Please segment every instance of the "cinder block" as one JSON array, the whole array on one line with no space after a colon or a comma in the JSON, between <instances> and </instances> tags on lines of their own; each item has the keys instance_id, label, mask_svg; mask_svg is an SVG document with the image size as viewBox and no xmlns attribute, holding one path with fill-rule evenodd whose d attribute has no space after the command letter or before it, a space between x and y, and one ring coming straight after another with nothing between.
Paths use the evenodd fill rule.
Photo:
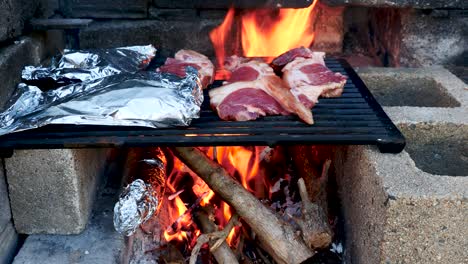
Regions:
<instances>
[{"instance_id":1,"label":"cinder block","mask_svg":"<svg viewBox=\"0 0 468 264\"><path fill-rule=\"evenodd\" d=\"M36 234L40 233L55 234L77 234L84 230L90 214L99 177L102 173L106 162L107 149L51 149L47 150L16 150L13 157L5 160L11 205L14 223L18 232L24 234Z\"/></svg>"},{"instance_id":2,"label":"cinder block","mask_svg":"<svg viewBox=\"0 0 468 264\"><path fill-rule=\"evenodd\" d=\"M189 21L198 20L199 18L198 13L196 9L163 9L151 7L148 12L149 12L149 18L153 19L162 20L171 20L176 21L180 20Z\"/></svg>"},{"instance_id":3,"label":"cinder block","mask_svg":"<svg viewBox=\"0 0 468 264\"><path fill-rule=\"evenodd\" d=\"M5 225L0 227L0 263L10 263L14 256L18 242L18 236L12 223L10 222L9 222Z\"/></svg>"},{"instance_id":4,"label":"cinder block","mask_svg":"<svg viewBox=\"0 0 468 264\"><path fill-rule=\"evenodd\" d=\"M17 244L18 236L15 230L11 221L11 212L8 194L5 175L4 176L3 165L2 163L0 166L0 263L9 263L13 257Z\"/></svg>"},{"instance_id":5,"label":"cinder block","mask_svg":"<svg viewBox=\"0 0 468 264\"><path fill-rule=\"evenodd\" d=\"M363 146L342 147L336 154L335 167L340 194L343 205L344 216L347 233L347 258L352 263L466 263L468 259L468 227L467 223L468 215L468 128L466 86L463 82L442 68L417 69L389 69L371 68L360 71L360 76L368 83L375 82L375 87L371 84L369 88L375 91L378 83L382 85L393 84L395 88L402 82L407 82L409 78L435 80L442 92L455 99L458 104L450 106L441 106L428 105L424 107L404 106L412 103L404 100L399 106L383 107L407 138L407 148L400 154L382 154L375 147ZM406 89L431 89L428 87L412 86L408 85ZM390 88L381 96L381 101L392 92ZM414 95L411 100L424 100Z\"/></svg>"},{"instance_id":6,"label":"cinder block","mask_svg":"<svg viewBox=\"0 0 468 264\"><path fill-rule=\"evenodd\" d=\"M77 18L146 18L147 16L148 7L150 0L134 0L130 1L122 0L60 0L61 2L60 9L65 16Z\"/></svg>"},{"instance_id":7,"label":"cinder block","mask_svg":"<svg viewBox=\"0 0 468 264\"><path fill-rule=\"evenodd\" d=\"M39 1L21 0L6 0L4 1L0 1L0 42L19 36L22 34L25 23L28 20L34 15L38 7Z\"/></svg>"},{"instance_id":8,"label":"cinder block","mask_svg":"<svg viewBox=\"0 0 468 264\"><path fill-rule=\"evenodd\" d=\"M13 43L0 49L0 80L2 80L0 83L0 106L3 106L8 99L15 88L21 77L21 72L25 65L34 65L39 63L42 56L43 46L39 40L27 37L24 37Z\"/></svg>"},{"instance_id":9,"label":"cinder block","mask_svg":"<svg viewBox=\"0 0 468 264\"><path fill-rule=\"evenodd\" d=\"M61 264L65 263L88 264L106 264L125 263L123 257L125 250L124 236L115 231L113 227L113 207L118 197L118 190L106 190L104 195L100 195L95 205L93 215L87 228L81 234L72 236L66 235L29 235L13 261L14 264Z\"/></svg>"}]
</instances>

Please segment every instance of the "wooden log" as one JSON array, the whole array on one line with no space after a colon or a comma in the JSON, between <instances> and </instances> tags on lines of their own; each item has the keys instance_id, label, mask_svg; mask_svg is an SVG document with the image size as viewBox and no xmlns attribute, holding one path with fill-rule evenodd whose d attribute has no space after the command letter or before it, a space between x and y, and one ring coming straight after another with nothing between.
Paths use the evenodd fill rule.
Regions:
<instances>
[{"instance_id":1,"label":"wooden log","mask_svg":"<svg viewBox=\"0 0 468 264\"><path fill-rule=\"evenodd\" d=\"M332 240L332 232L327 220L325 213L322 208L318 205L310 201L309 196L307 192L305 184L302 178L298 182L299 191L302 201L302 212L303 218L297 221L302 231L302 235L305 241L309 247L316 249L322 249L327 247L331 244Z\"/></svg>"},{"instance_id":2,"label":"wooden log","mask_svg":"<svg viewBox=\"0 0 468 264\"><path fill-rule=\"evenodd\" d=\"M235 255L227 243L224 241L216 248L211 252L218 263L225 263L234 264L239 263ZM200 223L202 232L206 234L209 233L213 233L218 231L215 223L210 220L208 213L204 210L200 210L195 213L195 217L198 221ZM212 247L215 241L208 244Z\"/></svg>"},{"instance_id":3,"label":"wooden log","mask_svg":"<svg viewBox=\"0 0 468 264\"><path fill-rule=\"evenodd\" d=\"M301 227L303 238L309 246L315 249L325 248L329 246L332 240L333 232L328 222L328 209L327 194L328 172L331 162L330 158L331 154L330 147L326 146L293 146L288 149L289 154L292 158L294 167L297 173L301 179L298 183L303 204L302 212L303 218L298 222Z\"/></svg>"},{"instance_id":4,"label":"wooden log","mask_svg":"<svg viewBox=\"0 0 468 264\"><path fill-rule=\"evenodd\" d=\"M171 149L179 158L208 184L210 188L222 198L226 202L236 210L236 211L252 229L258 236L259 240L264 246L266 251L279 263L286 263L290 264L301 263L314 255L313 251L307 246L301 237L297 235L294 229L288 224L278 218L271 210L267 208L255 197L245 189L236 181L218 164L210 159L200 151L193 147L175 147Z\"/></svg>"}]
</instances>

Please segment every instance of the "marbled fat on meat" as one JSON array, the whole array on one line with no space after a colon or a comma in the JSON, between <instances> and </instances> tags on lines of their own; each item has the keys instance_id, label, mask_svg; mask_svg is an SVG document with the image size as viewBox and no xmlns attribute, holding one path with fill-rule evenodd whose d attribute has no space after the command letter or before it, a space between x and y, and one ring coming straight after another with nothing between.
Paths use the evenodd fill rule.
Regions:
<instances>
[{"instance_id":1,"label":"marbled fat on meat","mask_svg":"<svg viewBox=\"0 0 468 264\"><path fill-rule=\"evenodd\" d=\"M283 68L283 80L291 87L291 91L306 107L311 108L317 103L320 96L325 97L340 97L347 79L345 75L331 71L323 63L317 63L317 60L313 58L305 58L297 57Z\"/></svg>"},{"instance_id":2,"label":"marbled fat on meat","mask_svg":"<svg viewBox=\"0 0 468 264\"><path fill-rule=\"evenodd\" d=\"M171 73L176 75L180 77L185 77L186 73L185 69L187 66L191 66L197 69L199 73L199 75L203 88L205 88L213 82L214 78L215 71L213 63L204 55L194 51L190 50L181 50L176 53L174 58L168 58L163 66L159 67L158 71Z\"/></svg>"},{"instance_id":3,"label":"marbled fat on meat","mask_svg":"<svg viewBox=\"0 0 468 264\"><path fill-rule=\"evenodd\" d=\"M293 61L295 59L299 57L304 58L313 58L316 63L320 63L324 65L325 65L324 60L325 53L323 52L314 52L311 50L307 48L303 47L299 47L288 51L282 54L273 60L271 64L275 69L281 69L289 63Z\"/></svg>"},{"instance_id":4,"label":"marbled fat on meat","mask_svg":"<svg viewBox=\"0 0 468 264\"><path fill-rule=\"evenodd\" d=\"M240 64L234 71L230 79L222 86L209 91L211 105L217 112L220 117L225 120L233 120L240 121L253 120L261 116L280 114L285 115L291 113L297 114L303 120L310 125L314 122L310 110L304 107L294 96L290 90L279 77L275 75L272 69L265 63L257 61L248 61L250 62Z\"/></svg>"},{"instance_id":5,"label":"marbled fat on meat","mask_svg":"<svg viewBox=\"0 0 468 264\"><path fill-rule=\"evenodd\" d=\"M254 88L243 88L229 94L218 107L217 110L219 117L224 120L248 121L256 119L261 116L272 115L286 115L290 114L272 97L262 90Z\"/></svg>"}]
</instances>

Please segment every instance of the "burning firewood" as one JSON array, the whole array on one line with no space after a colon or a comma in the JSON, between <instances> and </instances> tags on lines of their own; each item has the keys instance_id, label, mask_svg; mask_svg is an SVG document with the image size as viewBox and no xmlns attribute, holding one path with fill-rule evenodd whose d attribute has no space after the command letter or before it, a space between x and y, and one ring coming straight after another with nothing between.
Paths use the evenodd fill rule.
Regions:
<instances>
[{"instance_id":1,"label":"burning firewood","mask_svg":"<svg viewBox=\"0 0 468 264\"><path fill-rule=\"evenodd\" d=\"M293 159L295 168L302 180L299 180L298 185L303 203L303 218L298 222L303 232L304 239L308 245L315 249L328 247L331 243L333 233L328 221L328 209L327 194L326 190L328 181L328 171L330 167L331 161L325 148L316 149L315 147L307 146L295 146L288 149Z\"/></svg>"},{"instance_id":2,"label":"burning firewood","mask_svg":"<svg viewBox=\"0 0 468 264\"><path fill-rule=\"evenodd\" d=\"M303 218L297 221L301 228L303 237L306 242L310 247L315 249L320 248L325 248L329 246L332 241L332 232L327 222L327 217L324 212L322 208L318 205L310 201L309 196L307 192L305 184L302 178L298 182L299 191L302 201L302 212Z\"/></svg>"},{"instance_id":3,"label":"burning firewood","mask_svg":"<svg viewBox=\"0 0 468 264\"><path fill-rule=\"evenodd\" d=\"M171 149L177 156L201 178L207 183L209 187L234 209L252 229L257 235L264 249L279 263L300 263L308 259L314 255L313 251L309 248L300 236L297 236L295 230L288 224L278 218L271 210L267 208L254 196L250 193L237 182L218 164L210 159L198 149L191 147L175 147Z\"/></svg>"},{"instance_id":4,"label":"burning firewood","mask_svg":"<svg viewBox=\"0 0 468 264\"><path fill-rule=\"evenodd\" d=\"M225 241L233 227L238 223L238 215L234 214L229 221L222 231L217 231L217 227L215 223L210 220L210 217L206 211L202 209L198 211L195 215L201 226L201 228L204 233L198 237L196 246L194 247L192 251L190 260L190 264L196 263L197 256L201 248L204 244L209 243L210 251L216 259L218 263L230 263L234 264L238 263L236 256L233 252L229 246Z\"/></svg>"}]
</instances>

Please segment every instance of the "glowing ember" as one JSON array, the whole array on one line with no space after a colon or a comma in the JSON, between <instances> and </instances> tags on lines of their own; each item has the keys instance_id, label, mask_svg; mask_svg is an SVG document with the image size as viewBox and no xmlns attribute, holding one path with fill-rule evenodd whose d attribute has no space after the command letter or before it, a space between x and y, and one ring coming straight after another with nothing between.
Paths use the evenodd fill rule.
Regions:
<instances>
[{"instance_id":1,"label":"glowing ember","mask_svg":"<svg viewBox=\"0 0 468 264\"><path fill-rule=\"evenodd\" d=\"M249 57L275 57L291 49L303 46L308 47L313 43L314 39L313 23L315 17L313 12L318 0L314 0L312 4L307 8L299 9L288 9L286 8L277 10L269 9L247 11L240 16L241 42L244 56ZM216 52L218 63L222 68L226 55L226 44L237 41L230 39L232 28L235 28L234 23L234 9L231 8L227 14L222 24L216 28L210 33L210 37Z\"/></svg>"}]
</instances>

